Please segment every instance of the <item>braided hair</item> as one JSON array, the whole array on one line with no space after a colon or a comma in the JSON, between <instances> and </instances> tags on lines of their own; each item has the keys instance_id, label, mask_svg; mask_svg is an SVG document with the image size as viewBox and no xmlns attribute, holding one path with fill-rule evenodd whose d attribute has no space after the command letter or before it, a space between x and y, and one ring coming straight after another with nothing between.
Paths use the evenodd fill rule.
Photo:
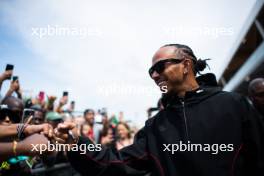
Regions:
<instances>
[{"instance_id":1,"label":"braided hair","mask_svg":"<svg viewBox=\"0 0 264 176\"><path fill-rule=\"evenodd\" d=\"M208 60L211 60L209 59L197 59L197 58L194 54L192 50L189 46L181 44L167 44L162 47L165 47L172 46L176 48L175 53L182 59L186 58L186 57L190 58L193 62L194 67L193 69L195 76L198 73L200 75L202 74L199 72L203 71L208 65L209 69L210 69L209 65L205 62Z\"/></svg>"}]
</instances>

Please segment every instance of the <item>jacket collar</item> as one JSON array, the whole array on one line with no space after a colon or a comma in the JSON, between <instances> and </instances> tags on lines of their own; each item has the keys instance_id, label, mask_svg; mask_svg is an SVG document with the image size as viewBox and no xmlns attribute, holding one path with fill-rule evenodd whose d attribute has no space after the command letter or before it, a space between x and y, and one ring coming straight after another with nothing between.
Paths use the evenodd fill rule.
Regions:
<instances>
[{"instance_id":1,"label":"jacket collar","mask_svg":"<svg viewBox=\"0 0 264 176\"><path fill-rule=\"evenodd\" d=\"M217 81L216 83L215 75L211 73L209 73L200 76L196 78L200 86L198 89L191 91L186 92L185 96L183 98L179 97L175 94L163 94L161 101L163 105L165 108L168 107L177 105L181 104L181 102L185 101L185 104L198 103L203 100L208 98L209 97L218 93L221 91L221 88L217 86Z\"/></svg>"}]
</instances>

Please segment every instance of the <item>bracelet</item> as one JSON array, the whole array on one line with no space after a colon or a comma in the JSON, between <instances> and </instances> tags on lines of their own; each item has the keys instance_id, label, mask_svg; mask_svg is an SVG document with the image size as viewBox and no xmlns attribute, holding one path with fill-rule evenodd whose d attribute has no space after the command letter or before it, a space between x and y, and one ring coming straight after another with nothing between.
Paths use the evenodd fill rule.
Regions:
<instances>
[{"instance_id":1,"label":"bracelet","mask_svg":"<svg viewBox=\"0 0 264 176\"><path fill-rule=\"evenodd\" d=\"M21 134L21 129L23 124L19 123L17 126L17 138L20 139L20 134L21 136L20 132Z\"/></svg>"},{"instance_id":2,"label":"bracelet","mask_svg":"<svg viewBox=\"0 0 264 176\"><path fill-rule=\"evenodd\" d=\"M17 141L14 140L13 143L13 147L12 148L14 156L17 156L16 147L17 149Z\"/></svg>"},{"instance_id":3,"label":"bracelet","mask_svg":"<svg viewBox=\"0 0 264 176\"><path fill-rule=\"evenodd\" d=\"M22 130L21 134L21 138L24 139L26 136L24 132L26 128L28 125L29 124L24 124Z\"/></svg>"},{"instance_id":4,"label":"bracelet","mask_svg":"<svg viewBox=\"0 0 264 176\"><path fill-rule=\"evenodd\" d=\"M24 129L25 131L25 128L29 125L21 123L19 125L18 123L17 130L17 136L20 141L22 139L25 138Z\"/></svg>"}]
</instances>

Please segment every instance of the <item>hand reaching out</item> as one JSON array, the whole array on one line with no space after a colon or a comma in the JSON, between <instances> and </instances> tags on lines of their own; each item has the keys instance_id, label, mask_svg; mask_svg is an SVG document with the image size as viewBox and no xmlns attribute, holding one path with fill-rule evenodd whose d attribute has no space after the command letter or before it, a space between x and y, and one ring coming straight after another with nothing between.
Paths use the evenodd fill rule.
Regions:
<instances>
[{"instance_id":1,"label":"hand reaching out","mask_svg":"<svg viewBox=\"0 0 264 176\"><path fill-rule=\"evenodd\" d=\"M109 134L107 135L103 137L102 136L101 143L102 145L106 145L112 143L114 140L114 138L112 134Z\"/></svg>"},{"instance_id":2,"label":"hand reaching out","mask_svg":"<svg viewBox=\"0 0 264 176\"><path fill-rule=\"evenodd\" d=\"M51 125L46 123L38 125L29 125L25 128L24 132L26 136L29 136L35 133L39 133L44 135L49 138L52 138L53 136L53 129Z\"/></svg>"},{"instance_id":3,"label":"hand reaching out","mask_svg":"<svg viewBox=\"0 0 264 176\"><path fill-rule=\"evenodd\" d=\"M54 139L60 143L64 143L73 144L78 142L78 134L77 129L75 124L71 122L63 122L65 123L60 123L56 129L54 131Z\"/></svg>"}]
</instances>

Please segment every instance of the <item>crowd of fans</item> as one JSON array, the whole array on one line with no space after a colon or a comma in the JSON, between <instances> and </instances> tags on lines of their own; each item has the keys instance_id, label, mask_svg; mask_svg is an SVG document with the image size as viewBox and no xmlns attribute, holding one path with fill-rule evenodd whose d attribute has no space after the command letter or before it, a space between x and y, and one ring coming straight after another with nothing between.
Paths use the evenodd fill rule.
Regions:
<instances>
[{"instance_id":1,"label":"crowd of fans","mask_svg":"<svg viewBox=\"0 0 264 176\"><path fill-rule=\"evenodd\" d=\"M121 111L118 118L115 114L109 117L105 107L97 111L90 109L85 109L82 115L75 113L75 102L71 101L67 107L69 99L68 92L65 92L56 104L57 97L52 95L45 98L45 93L41 90L36 97L24 98L18 76L13 76L14 67L9 65L5 72L0 75L0 91L3 83L11 83L8 90L4 95L2 91L0 114L0 176L5 175L10 175L14 176L19 175L78 175L78 173L71 168L67 161L67 157L65 152L55 152L43 155L29 151L32 144L44 143L48 140L52 141L52 133L59 123L66 121L74 122L77 126L79 131L79 135L90 138L95 143L102 144L102 146L112 147L118 150L131 144L134 135L137 129L134 127L132 130Z\"/></svg>"}]
</instances>

